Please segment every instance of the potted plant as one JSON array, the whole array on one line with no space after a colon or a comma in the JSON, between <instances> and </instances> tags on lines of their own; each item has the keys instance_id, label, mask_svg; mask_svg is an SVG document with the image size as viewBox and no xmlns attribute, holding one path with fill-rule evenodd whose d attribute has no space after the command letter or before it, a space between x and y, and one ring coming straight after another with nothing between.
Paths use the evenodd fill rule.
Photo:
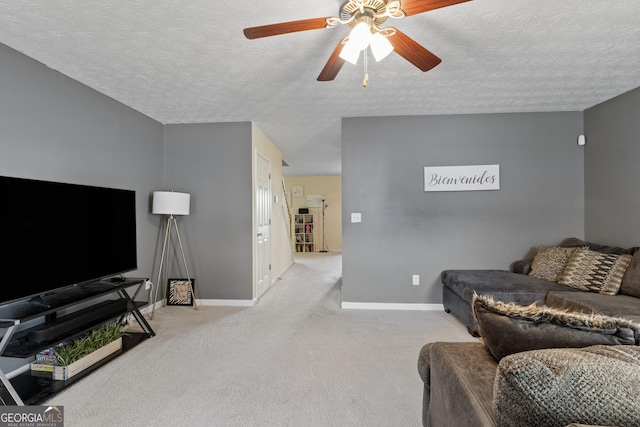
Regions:
<instances>
[{"instance_id":1,"label":"potted plant","mask_svg":"<svg viewBox=\"0 0 640 427\"><path fill-rule=\"evenodd\" d=\"M57 380L64 380L68 379L113 353L121 349L122 345L123 325L119 323L111 323L94 330L83 336L73 341L58 347L54 348L55 364L53 371L53 378Z\"/></svg>"}]
</instances>

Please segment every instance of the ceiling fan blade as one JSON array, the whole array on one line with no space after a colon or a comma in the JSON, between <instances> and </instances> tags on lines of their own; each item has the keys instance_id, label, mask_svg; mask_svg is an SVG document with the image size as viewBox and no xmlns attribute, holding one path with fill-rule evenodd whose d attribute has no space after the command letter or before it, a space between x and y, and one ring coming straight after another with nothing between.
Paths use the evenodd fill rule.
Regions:
<instances>
[{"instance_id":1,"label":"ceiling fan blade","mask_svg":"<svg viewBox=\"0 0 640 427\"><path fill-rule=\"evenodd\" d=\"M330 81L334 80L338 73L341 69L345 61L339 56L341 52L343 45L344 38L338 43L317 79L319 81Z\"/></svg>"},{"instance_id":2,"label":"ceiling fan blade","mask_svg":"<svg viewBox=\"0 0 640 427\"><path fill-rule=\"evenodd\" d=\"M327 18L311 18L313 19L300 20L267 25L245 28L243 31L245 36L249 39L253 39L303 31L327 28Z\"/></svg>"},{"instance_id":3,"label":"ceiling fan blade","mask_svg":"<svg viewBox=\"0 0 640 427\"><path fill-rule=\"evenodd\" d=\"M471 0L401 0L401 9L405 12L406 16L416 15L417 14L437 9L457 4L469 1Z\"/></svg>"},{"instance_id":4,"label":"ceiling fan blade","mask_svg":"<svg viewBox=\"0 0 640 427\"><path fill-rule=\"evenodd\" d=\"M394 48L394 51L421 70L425 72L430 70L436 66L441 62L441 59L439 58L405 34L398 30L396 32L393 36L387 38Z\"/></svg>"}]
</instances>

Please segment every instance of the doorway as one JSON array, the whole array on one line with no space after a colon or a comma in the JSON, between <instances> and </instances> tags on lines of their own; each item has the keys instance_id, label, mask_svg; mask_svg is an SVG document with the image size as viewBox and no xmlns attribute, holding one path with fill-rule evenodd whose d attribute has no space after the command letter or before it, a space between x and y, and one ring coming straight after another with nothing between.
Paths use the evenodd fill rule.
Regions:
<instances>
[{"instance_id":1,"label":"doorway","mask_svg":"<svg viewBox=\"0 0 640 427\"><path fill-rule=\"evenodd\" d=\"M271 242L270 238L271 234L271 164L270 160L256 150L256 216L256 255L255 300L259 299L270 286L271 254Z\"/></svg>"}]
</instances>

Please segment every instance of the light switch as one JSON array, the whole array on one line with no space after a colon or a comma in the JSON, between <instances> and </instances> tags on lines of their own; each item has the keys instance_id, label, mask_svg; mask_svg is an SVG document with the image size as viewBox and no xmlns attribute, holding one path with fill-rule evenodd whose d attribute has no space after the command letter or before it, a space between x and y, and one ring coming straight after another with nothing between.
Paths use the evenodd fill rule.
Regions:
<instances>
[{"instance_id":1,"label":"light switch","mask_svg":"<svg viewBox=\"0 0 640 427\"><path fill-rule=\"evenodd\" d=\"M351 216L351 222L354 223L361 223L361 213L352 213Z\"/></svg>"}]
</instances>

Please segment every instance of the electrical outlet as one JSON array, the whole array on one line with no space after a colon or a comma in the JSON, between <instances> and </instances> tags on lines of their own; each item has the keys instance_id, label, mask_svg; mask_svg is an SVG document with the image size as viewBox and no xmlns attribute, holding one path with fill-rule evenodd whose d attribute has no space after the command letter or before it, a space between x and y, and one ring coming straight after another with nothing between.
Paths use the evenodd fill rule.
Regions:
<instances>
[{"instance_id":1,"label":"electrical outlet","mask_svg":"<svg viewBox=\"0 0 640 427\"><path fill-rule=\"evenodd\" d=\"M412 284L415 285L419 285L420 283L420 279L419 275L413 275L412 278Z\"/></svg>"},{"instance_id":2,"label":"electrical outlet","mask_svg":"<svg viewBox=\"0 0 640 427\"><path fill-rule=\"evenodd\" d=\"M145 283L145 290L149 290L151 288L152 282L150 280L146 280Z\"/></svg>"},{"instance_id":3,"label":"electrical outlet","mask_svg":"<svg viewBox=\"0 0 640 427\"><path fill-rule=\"evenodd\" d=\"M351 213L351 222L354 223L360 223L362 219L361 217L361 213Z\"/></svg>"}]
</instances>

